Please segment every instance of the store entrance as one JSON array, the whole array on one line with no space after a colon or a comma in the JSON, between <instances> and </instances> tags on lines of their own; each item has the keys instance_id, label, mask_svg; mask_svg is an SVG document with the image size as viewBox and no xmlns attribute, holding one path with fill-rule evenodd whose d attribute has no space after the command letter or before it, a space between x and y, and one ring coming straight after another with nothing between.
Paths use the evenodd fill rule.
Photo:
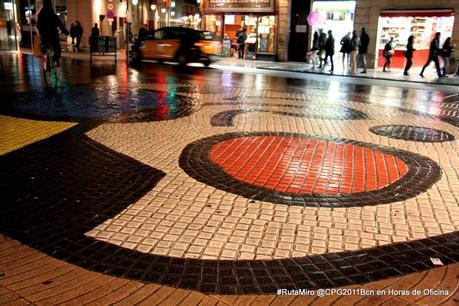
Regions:
<instances>
[{"instance_id":1,"label":"store entrance","mask_svg":"<svg viewBox=\"0 0 459 306\"><path fill-rule=\"evenodd\" d=\"M222 41L222 56L227 57L237 57L237 33L240 29L245 28L247 36L245 51L246 59L268 59L273 60L275 55L275 35L276 17L273 15L237 14L226 14L222 15L205 15L205 29L213 33L215 37ZM247 54L250 49L251 53Z\"/></svg>"},{"instance_id":2,"label":"store entrance","mask_svg":"<svg viewBox=\"0 0 459 306\"><path fill-rule=\"evenodd\" d=\"M428 58L430 43L434 37L436 32L441 32L440 46L442 46L444 41L447 37L451 37L454 23L453 10L433 10L431 11L383 11L379 17L378 32L377 53L378 57L377 62L378 67L383 67L385 60L383 54L384 47L391 37L394 37L393 47L395 52L392 58L391 68L404 68L405 60L403 54L406 49L407 39L412 34L415 38L414 49L413 66L418 67L422 66Z\"/></svg>"},{"instance_id":3,"label":"store entrance","mask_svg":"<svg viewBox=\"0 0 459 306\"><path fill-rule=\"evenodd\" d=\"M312 11L316 11L326 16L326 18L323 24L314 26L312 28L312 34L322 28L326 34L330 30L331 30L335 39L335 54L338 53L341 47L340 42L342 38L348 33L354 31L354 18L356 2L354 1L314 1ZM312 47L312 39L310 45Z\"/></svg>"},{"instance_id":4,"label":"store entrance","mask_svg":"<svg viewBox=\"0 0 459 306\"><path fill-rule=\"evenodd\" d=\"M246 44L245 53L250 50L255 53L254 55L250 54L244 58L253 59L262 56L273 57L275 48L275 16L271 15L247 15L225 14L224 17L224 26L223 30L224 34L224 39L232 41L233 54L237 54L237 38L236 36L238 31L243 28L246 28L247 39ZM252 45L252 49L248 49L250 45Z\"/></svg>"}]
</instances>

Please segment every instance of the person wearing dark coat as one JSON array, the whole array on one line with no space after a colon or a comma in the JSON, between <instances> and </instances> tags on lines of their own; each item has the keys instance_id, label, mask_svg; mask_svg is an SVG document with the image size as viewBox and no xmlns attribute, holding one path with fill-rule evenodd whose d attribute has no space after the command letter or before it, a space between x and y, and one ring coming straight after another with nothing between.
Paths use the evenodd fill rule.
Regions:
<instances>
[{"instance_id":1,"label":"person wearing dark coat","mask_svg":"<svg viewBox=\"0 0 459 306\"><path fill-rule=\"evenodd\" d=\"M141 42L143 40L146 35L148 35L149 31L148 24L144 24L144 26L143 27L139 29L138 38Z\"/></svg>"},{"instance_id":2,"label":"person wearing dark coat","mask_svg":"<svg viewBox=\"0 0 459 306\"><path fill-rule=\"evenodd\" d=\"M440 39L441 33L437 31L434 38L431 42L429 50L429 55L427 60L421 71L420 76L424 78L423 74L425 70L433 60L434 64L435 63L436 68L438 77L442 77L442 73L440 67L439 60L438 58L440 54Z\"/></svg>"},{"instance_id":3,"label":"person wearing dark coat","mask_svg":"<svg viewBox=\"0 0 459 306\"><path fill-rule=\"evenodd\" d=\"M315 69L316 64L317 60L317 55L319 48L319 35L317 31L315 31L313 36L313 40L312 47L310 50L309 54L309 58L311 61L313 66L312 69Z\"/></svg>"},{"instance_id":4,"label":"person wearing dark coat","mask_svg":"<svg viewBox=\"0 0 459 306\"><path fill-rule=\"evenodd\" d=\"M362 28L360 39L360 42L361 44L359 48L359 58L363 68L362 73L366 73L367 71L367 55L370 38L366 32L365 28Z\"/></svg>"},{"instance_id":5,"label":"person wearing dark coat","mask_svg":"<svg viewBox=\"0 0 459 306\"><path fill-rule=\"evenodd\" d=\"M404 71L404 75L408 76L409 75L408 72L412 65L412 60L414 53L415 49L413 47L414 41L414 37L412 34L408 39L407 45L406 46L406 50L404 54L405 58L407 59Z\"/></svg>"},{"instance_id":6,"label":"person wearing dark coat","mask_svg":"<svg viewBox=\"0 0 459 306\"><path fill-rule=\"evenodd\" d=\"M318 47L319 49L318 53L319 57L319 68L322 68L323 66L324 55L325 51L326 35L321 28L320 30L319 28L319 43Z\"/></svg>"},{"instance_id":7,"label":"person wearing dark coat","mask_svg":"<svg viewBox=\"0 0 459 306\"><path fill-rule=\"evenodd\" d=\"M100 33L97 22L95 23L93 28L91 30L91 34L89 38L91 52L97 52L98 50L98 39L100 35Z\"/></svg>"},{"instance_id":8,"label":"person wearing dark coat","mask_svg":"<svg viewBox=\"0 0 459 306\"><path fill-rule=\"evenodd\" d=\"M445 41L442 48L442 56L444 60L443 75L444 76L446 75L448 66L449 66L451 54L454 52L454 45L451 44L451 37L448 37Z\"/></svg>"},{"instance_id":9,"label":"person wearing dark coat","mask_svg":"<svg viewBox=\"0 0 459 306\"><path fill-rule=\"evenodd\" d=\"M389 69L390 69L390 67L392 56L394 53L393 47L392 45L393 41L393 37L391 37L389 41L390 42L387 42L384 48L384 54L383 54L386 60L383 68L383 72L387 72L386 68Z\"/></svg>"},{"instance_id":10,"label":"person wearing dark coat","mask_svg":"<svg viewBox=\"0 0 459 306\"><path fill-rule=\"evenodd\" d=\"M328 37L325 43L325 47L324 45L325 50L325 54L324 65L322 68L323 70L327 63L327 59L330 58L330 62L331 66L330 72L333 72L334 68L333 58L335 50L334 47L335 41L331 30L329 30L328 33Z\"/></svg>"},{"instance_id":11,"label":"person wearing dark coat","mask_svg":"<svg viewBox=\"0 0 459 306\"><path fill-rule=\"evenodd\" d=\"M81 41L83 33L83 29L79 21L76 21L75 26L75 30L74 28L76 41L75 48L77 52L81 51L80 46Z\"/></svg>"},{"instance_id":12,"label":"person wearing dark coat","mask_svg":"<svg viewBox=\"0 0 459 306\"><path fill-rule=\"evenodd\" d=\"M236 33L236 37L238 46L238 57L239 59L243 59L244 57L245 45L245 41L247 38L246 29L247 28L243 27Z\"/></svg>"},{"instance_id":13,"label":"person wearing dark coat","mask_svg":"<svg viewBox=\"0 0 459 306\"><path fill-rule=\"evenodd\" d=\"M54 50L53 57L54 62L58 65L60 65L61 49L58 28L66 35L69 35L69 31L68 31L55 13L53 7L51 0L44 0L42 8L38 14L37 19L37 28L40 35L41 43L41 52L46 55L46 49L51 48Z\"/></svg>"},{"instance_id":14,"label":"person wearing dark coat","mask_svg":"<svg viewBox=\"0 0 459 306\"><path fill-rule=\"evenodd\" d=\"M341 46L340 52L342 53L342 59L343 67L343 71L347 70L347 69L349 65L349 60L351 49L351 45L350 47L351 41L351 32L349 32L343 37L342 38L340 42Z\"/></svg>"},{"instance_id":15,"label":"person wearing dark coat","mask_svg":"<svg viewBox=\"0 0 459 306\"><path fill-rule=\"evenodd\" d=\"M72 23L69 30L71 39L72 39L72 45L76 44L75 43L76 34L75 33L75 25L76 24Z\"/></svg>"}]
</instances>

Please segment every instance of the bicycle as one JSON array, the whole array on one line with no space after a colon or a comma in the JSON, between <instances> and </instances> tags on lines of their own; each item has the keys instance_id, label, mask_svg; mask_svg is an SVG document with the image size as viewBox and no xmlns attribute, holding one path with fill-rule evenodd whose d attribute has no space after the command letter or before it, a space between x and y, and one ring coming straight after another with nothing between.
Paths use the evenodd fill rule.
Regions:
<instances>
[{"instance_id":1,"label":"bicycle","mask_svg":"<svg viewBox=\"0 0 459 306\"><path fill-rule=\"evenodd\" d=\"M53 76L55 81L54 82L55 86L53 87L57 87L61 74L61 68L58 62L58 61L53 60L54 52L55 51L51 48L46 48L46 53L44 54L43 61L43 73L45 85L48 87L52 87L52 82Z\"/></svg>"}]
</instances>

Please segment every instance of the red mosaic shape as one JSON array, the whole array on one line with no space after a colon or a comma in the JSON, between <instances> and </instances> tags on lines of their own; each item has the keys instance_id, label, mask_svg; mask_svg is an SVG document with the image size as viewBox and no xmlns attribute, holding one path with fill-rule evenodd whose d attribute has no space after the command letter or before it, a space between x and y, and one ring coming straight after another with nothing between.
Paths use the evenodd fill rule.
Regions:
<instances>
[{"instance_id":1,"label":"red mosaic shape","mask_svg":"<svg viewBox=\"0 0 459 306\"><path fill-rule=\"evenodd\" d=\"M262 136L247 136L229 139L219 142L212 147L209 153L210 160L222 168L225 173L238 180L248 184L284 193L303 194L323 194L332 195L337 194L346 195L363 192L369 192L381 189L388 186L401 178L407 173L409 168L403 160L391 154L373 148L365 147L350 143L337 142L321 139L286 136L266 135Z\"/></svg>"}]
</instances>

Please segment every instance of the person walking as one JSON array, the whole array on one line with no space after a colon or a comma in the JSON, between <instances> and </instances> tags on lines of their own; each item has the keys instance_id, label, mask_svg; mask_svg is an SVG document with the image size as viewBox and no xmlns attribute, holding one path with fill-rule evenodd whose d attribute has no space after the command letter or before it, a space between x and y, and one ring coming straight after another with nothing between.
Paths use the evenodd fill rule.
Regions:
<instances>
[{"instance_id":1,"label":"person walking","mask_svg":"<svg viewBox=\"0 0 459 306\"><path fill-rule=\"evenodd\" d=\"M309 55L309 59L312 63L312 69L314 69L316 68L317 60L317 53L319 49L318 47L319 43L319 35L317 31L315 31L313 36L313 40L312 47L310 50Z\"/></svg>"},{"instance_id":2,"label":"person walking","mask_svg":"<svg viewBox=\"0 0 459 306\"><path fill-rule=\"evenodd\" d=\"M393 46L392 45L393 41L393 37L391 37L389 41L386 44L384 48L384 53L385 61L384 66L382 71L385 72L390 71L390 67L392 55L394 54ZM385 69L387 68L388 70Z\"/></svg>"},{"instance_id":3,"label":"person walking","mask_svg":"<svg viewBox=\"0 0 459 306\"><path fill-rule=\"evenodd\" d=\"M143 40L149 33L149 29L148 24L144 24L143 27L140 28L138 34L138 38L140 41L144 41Z\"/></svg>"},{"instance_id":4,"label":"person walking","mask_svg":"<svg viewBox=\"0 0 459 306\"><path fill-rule=\"evenodd\" d=\"M89 38L91 52L97 52L98 50L98 45L97 47L98 41L98 39L100 35L100 33L97 22L95 23L93 28L91 30L91 34Z\"/></svg>"},{"instance_id":5,"label":"person walking","mask_svg":"<svg viewBox=\"0 0 459 306\"><path fill-rule=\"evenodd\" d=\"M74 47L75 43L75 39L76 37L75 30L75 25L76 24L72 23L69 30L70 36L72 40L72 44Z\"/></svg>"},{"instance_id":6,"label":"person walking","mask_svg":"<svg viewBox=\"0 0 459 306\"><path fill-rule=\"evenodd\" d=\"M406 62L405 68L404 71L404 75L407 76L409 75L408 72L412 65L412 60L414 53L415 49L413 48L414 40L414 36L412 35L410 36L409 36L406 47L406 52L405 50L404 55L407 61Z\"/></svg>"},{"instance_id":7,"label":"person walking","mask_svg":"<svg viewBox=\"0 0 459 306\"><path fill-rule=\"evenodd\" d=\"M81 52L80 45L83 33L83 29L79 21L76 21L75 26L75 33L76 41L75 48L77 52Z\"/></svg>"},{"instance_id":8,"label":"person walking","mask_svg":"<svg viewBox=\"0 0 459 306\"><path fill-rule=\"evenodd\" d=\"M352 34L351 45L351 53L350 51L351 59L351 72L352 74L356 74L357 72L357 58L359 53L359 49L361 45L359 37L357 36L357 32L355 31L354 30Z\"/></svg>"},{"instance_id":9,"label":"person walking","mask_svg":"<svg viewBox=\"0 0 459 306\"><path fill-rule=\"evenodd\" d=\"M441 71L438 56L439 58L440 48L440 41L441 33L437 32L435 35L434 39L431 41L429 51L429 55L427 60L421 71L420 76L424 77L423 73L432 61L435 63L436 68L438 77L442 77L442 75Z\"/></svg>"},{"instance_id":10,"label":"person walking","mask_svg":"<svg viewBox=\"0 0 459 306\"><path fill-rule=\"evenodd\" d=\"M342 54L342 58L343 72L344 72L348 69L349 63L349 55L351 51L350 42L351 44L351 32L348 32L341 40L340 42L341 46L340 51Z\"/></svg>"},{"instance_id":11,"label":"person walking","mask_svg":"<svg viewBox=\"0 0 459 306\"><path fill-rule=\"evenodd\" d=\"M324 55L325 51L326 35L321 28L320 30L319 28L319 49L318 53L319 57L319 68L322 68L323 66Z\"/></svg>"},{"instance_id":12,"label":"person walking","mask_svg":"<svg viewBox=\"0 0 459 306\"><path fill-rule=\"evenodd\" d=\"M239 59L243 59L244 58L245 40L247 39L246 28L244 27L238 31L236 35L237 39L238 47L238 57Z\"/></svg>"},{"instance_id":13,"label":"person walking","mask_svg":"<svg viewBox=\"0 0 459 306\"><path fill-rule=\"evenodd\" d=\"M331 66L330 72L333 72L334 68L333 58L335 50L334 48L335 42L333 35L331 30L329 30L327 39L325 43L325 53L324 66L321 68L324 69L326 64L327 64L327 59L330 58L330 62Z\"/></svg>"},{"instance_id":14,"label":"person walking","mask_svg":"<svg viewBox=\"0 0 459 306\"><path fill-rule=\"evenodd\" d=\"M370 38L366 32L365 28L362 28L361 32L360 39L361 44L359 50L359 60L361 63L363 68L362 73L367 73L367 55Z\"/></svg>"},{"instance_id":15,"label":"person walking","mask_svg":"<svg viewBox=\"0 0 459 306\"><path fill-rule=\"evenodd\" d=\"M441 75L445 76L447 72L447 70L449 66L451 54L454 52L454 45L451 44L451 37L448 37L445 41L442 48L442 54L444 61L443 74Z\"/></svg>"}]
</instances>

